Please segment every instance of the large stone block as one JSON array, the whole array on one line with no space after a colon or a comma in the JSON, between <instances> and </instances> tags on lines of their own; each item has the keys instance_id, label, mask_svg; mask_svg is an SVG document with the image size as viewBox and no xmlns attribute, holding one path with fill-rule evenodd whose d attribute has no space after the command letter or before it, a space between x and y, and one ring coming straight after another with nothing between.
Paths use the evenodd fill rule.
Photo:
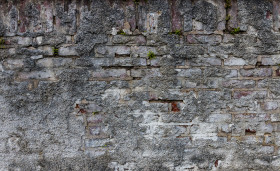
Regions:
<instances>
[{"instance_id":1,"label":"large stone block","mask_svg":"<svg viewBox=\"0 0 280 171\"><path fill-rule=\"evenodd\" d=\"M58 49L58 55L61 56L77 56L78 55L75 49L75 47L71 46L69 47L62 47Z\"/></svg>"},{"instance_id":2,"label":"large stone block","mask_svg":"<svg viewBox=\"0 0 280 171\"><path fill-rule=\"evenodd\" d=\"M35 79L42 80L40 79L46 80L44 79L48 80L55 81L56 79L54 72L50 70L44 70L46 71L41 71L25 72L20 72L18 76L18 79L22 80Z\"/></svg>"},{"instance_id":3,"label":"large stone block","mask_svg":"<svg viewBox=\"0 0 280 171\"><path fill-rule=\"evenodd\" d=\"M280 84L279 53L280 3L276 0L135 0L83 0L51 0L47 1L31 0L2 0L0 4L0 78L0 170L148 170L179 170L280 170L279 150L280 130L279 104L280 100Z\"/></svg>"},{"instance_id":4,"label":"large stone block","mask_svg":"<svg viewBox=\"0 0 280 171\"><path fill-rule=\"evenodd\" d=\"M262 68L260 69L242 69L240 70L240 74L244 77L267 77L272 76L272 69L270 68Z\"/></svg>"}]
</instances>

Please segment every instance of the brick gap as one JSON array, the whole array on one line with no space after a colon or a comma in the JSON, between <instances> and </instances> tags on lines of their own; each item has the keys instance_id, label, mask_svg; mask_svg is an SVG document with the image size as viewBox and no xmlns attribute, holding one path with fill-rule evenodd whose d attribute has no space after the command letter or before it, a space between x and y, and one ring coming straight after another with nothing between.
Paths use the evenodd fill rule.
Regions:
<instances>
[{"instance_id":1,"label":"brick gap","mask_svg":"<svg viewBox=\"0 0 280 171\"><path fill-rule=\"evenodd\" d=\"M147 69L158 68L162 68L159 66L102 66L102 69Z\"/></svg>"},{"instance_id":2,"label":"brick gap","mask_svg":"<svg viewBox=\"0 0 280 171\"><path fill-rule=\"evenodd\" d=\"M149 103L173 103L171 102L178 103L183 103L183 100L166 100L160 99L158 100L149 100Z\"/></svg>"},{"instance_id":3,"label":"brick gap","mask_svg":"<svg viewBox=\"0 0 280 171\"><path fill-rule=\"evenodd\" d=\"M125 57L129 58L131 56L128 54L119 54L115 53L115 57L118 58Z\"/></svg>"},{"instance_id":4,"label":"brick gap","mask_svg":"<svg viewBox=\"0 0 280 171\"><path fill-rule=\"evenodd\" d=\"M180 110L176 102L171 102L171 111L174 112L179 112Z\"/></svg>"},{"instance_id":5,"label":"brick gap","mask_svg":"<svg viewBox=\"0 0 280 171\"><path fill-rule=\"evenodd\" d=\"M56 16L53 16L53 25L56 25Z\"/></svg>"},{"instance_id":6,"label":"brick gap","mask_svg":"<svg viewBox=\"0 0 280 171\"><path fill-rule=\"evenodd\" d=\"M245 129L245 135L256 135L256 130L251 129L247 128L249 129Z\"/></svg>"},{"instance_id":7,"label":"brick gap","mask_svg":"<svg viewBox=\"0 0 280 171\"><path fill-rule=\"evenodd\" d=\"M133 66L102 66L102 69L132 69L135 67Z\"/></svg>"}]
</instances>

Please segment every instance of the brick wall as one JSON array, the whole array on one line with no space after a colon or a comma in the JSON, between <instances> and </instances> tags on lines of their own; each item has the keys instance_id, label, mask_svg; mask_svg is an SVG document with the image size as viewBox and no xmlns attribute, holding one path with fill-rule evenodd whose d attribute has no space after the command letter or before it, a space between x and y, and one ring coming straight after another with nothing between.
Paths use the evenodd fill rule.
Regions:
<instances>
[{"instance_id":1,"label":"brick wall","mask_svg":"<svg viewBox=\"0 0 280 171\"><path fill-rule=\"evenodd\" d=\"M276 0L111 0L58 0L42 1L38 0L4 1L0 1L0 91L0 170L121 170L172 170L176 171L191 170L280 170L280 71L279 67L280 61L280 3Z\"/></svg>"}]
</instances>

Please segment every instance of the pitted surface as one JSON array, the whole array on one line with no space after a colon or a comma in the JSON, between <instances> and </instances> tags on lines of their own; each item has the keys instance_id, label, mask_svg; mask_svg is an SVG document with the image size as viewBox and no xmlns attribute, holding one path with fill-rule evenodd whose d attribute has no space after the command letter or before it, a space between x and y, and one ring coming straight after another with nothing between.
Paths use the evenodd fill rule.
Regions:
<instances>
[{"instance_id":1,"label":"pitted surface","mask_svg":"<svg viewBox=\"0 0 280 171\"><path fill-rule=\"evenodd\" d=\"M18 1L0 1L0 44L0 170L131 170L159 171L214 170L280 170L280 143L280 68L279 28L280 4L277 0L118 0L58 0L54 1L28 0Z\"/></svg>"}]
</instances>

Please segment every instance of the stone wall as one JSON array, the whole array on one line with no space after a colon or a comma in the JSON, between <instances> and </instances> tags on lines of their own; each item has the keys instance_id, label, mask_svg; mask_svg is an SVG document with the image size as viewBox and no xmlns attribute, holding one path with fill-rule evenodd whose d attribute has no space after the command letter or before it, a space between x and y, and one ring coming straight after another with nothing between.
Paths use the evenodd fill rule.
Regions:
<instances>
[{"instance_id":1,"label":"stone wall","mask_svg":"<svg viewBox=\"0 0 280 171\"><path fill-rule=\"evenodd\" d=\"M32 171L39 170L94 170L114 170L118 171L129 170L157 171L214 170L280 170L280 68L280 2L276 0L91 0L48 0L0 0L0 115L0 170Z\"/></svg>"}]
</instances>

